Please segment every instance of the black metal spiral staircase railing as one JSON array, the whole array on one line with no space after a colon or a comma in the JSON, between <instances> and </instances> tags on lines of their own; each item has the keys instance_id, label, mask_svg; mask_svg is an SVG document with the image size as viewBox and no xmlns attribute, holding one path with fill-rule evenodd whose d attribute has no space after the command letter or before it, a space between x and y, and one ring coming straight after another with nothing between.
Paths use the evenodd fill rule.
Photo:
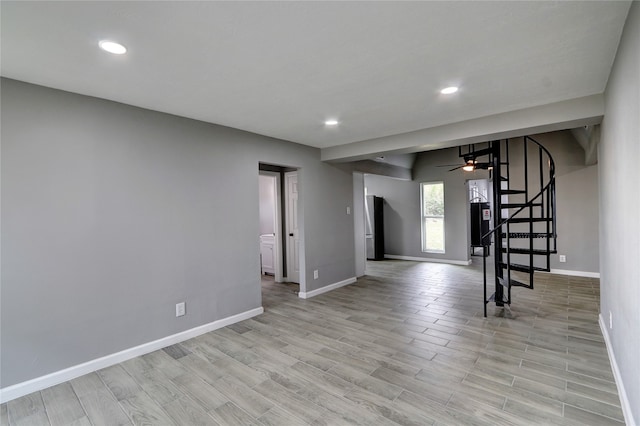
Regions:
<instances>
[{"instance_id":1,"label":"black metal spiral staircase railing","mask_svg":"<svg viewBox=\"0 0 640 426\"><path fill-rule=\"evenodd\" d=\"M539 271L550 272L550 255L557 252L555 168L554 161L549 151L533 138L525 136L519 144L510 146L510 140L488 142L488 148L477 150L473 147L472 154L475 162L478 156L489 156L489 167L493 176L493 228L482 237L482 241L491 241L491 235L494 241L494 268L495 292L487 299L487 274L486 259L489 252L488 247L483 250L484 316L487 317L487 304L493 302L498 306L510 305L512 298L512 287L523 287L534 289L534 272ZM516 166L513 170L523 171L520 173L512 173L512 166Z\"/></svg>"}]
</instances>

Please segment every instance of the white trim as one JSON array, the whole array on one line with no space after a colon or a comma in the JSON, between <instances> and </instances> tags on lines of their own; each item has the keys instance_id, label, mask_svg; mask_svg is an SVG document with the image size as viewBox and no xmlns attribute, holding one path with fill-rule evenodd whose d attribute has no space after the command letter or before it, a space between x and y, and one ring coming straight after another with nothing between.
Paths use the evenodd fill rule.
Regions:
<instances>
[{"instance_id":1,"label":"white trim","mask_svg":"<svg viewBox=\"0 0 640 426\"><path fill-rule=\"evenodd\" d=\"M600 273L596 272L578 271L558 269L551 269L549 273L562 275L573 276L593 278L600 278ZM542 272L545 273L547 272Z\"/></svg>"},{"instance_id":2,"label":"white trim","mask_svg":"<svg viewBox=\"0 0 640 426\"><path fill-rule=\"evenodd\" d=\"M81 376L122 362L189 339L206 333L264 313L264 309L259 307L181 332L150 342L99 358L61 370L23 382L0 389L0 403L4 403L20 397L76 378Z\"/></svg>"},{"instance_id":3,"label":"white trim","mask_svg":"<svg viewBox=\"0 0 640 426\"><path fill-rule=\"evenodd\" d=\"M447 259L435 258L426 258L420 257L404 256L385 254L385 258L393 259L398 260L403 260L412 261L425 262L442 263L458 265L471 265L473 260L467 260L467 261Z\"/></svg>"},{"instance_id":4,"label":"white trim","mask_svg":"<svg viewBox=\"0 0 640 426\"><path fill-rule=\"evenodd\" d=\"M300 291L298 295L300 297L298 298L307 299L333 290L353 283L357 281L356 277L352 277L345 280L325 286L318 289L307 292Z\"/></svg>"},{"instance_id":5,"label":"white trim","mask_svg":"<svg viewBox=\"0 0 640 426\"><path fill-rule=\"evenodd\" d=\"M611 342L608 331L601 313L599 315L599 323L602 334L604 338L609 358L618 392L625 421L625 424L630 425L636 425L631 408L631 405L624 387L621 374L613 351Z\"/></svg>"}]
</instances>

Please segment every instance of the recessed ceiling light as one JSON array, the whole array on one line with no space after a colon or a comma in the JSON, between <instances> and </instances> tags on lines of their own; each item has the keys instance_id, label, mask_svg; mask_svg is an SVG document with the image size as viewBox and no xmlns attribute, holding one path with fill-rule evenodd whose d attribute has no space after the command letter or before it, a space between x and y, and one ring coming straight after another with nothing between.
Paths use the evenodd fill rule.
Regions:
<instances>
[{"instance_id":1,"label":"recessed ceiling light","mask_svg":"<svg viewBox=\"0 0 640 426\"><path fill-rule=\"evenodd\" d=\"M451 86L445 88L440 91L441 94L452 94L458 91L459 88L455 86Z\"/></svg>"},{"instance_id":2,"label":"recessed ceiling light","mask_svg":"<svg viewBox=\"0 0 640 426\"><path fill-rule=\"evenodd\" d=\"M325 121L325 125L330 126L335 126L339 124L338 120L332 119Z\"/></svg>"},{"instance_id":3,"label":"recessed ceiling light","mask_svg":"<svg viewBox=\"0 0 640 426\"><path fill-rule=\"evenodd\" d=\"M103 40L99 42L99 47L104 50L110 53L115 54L123 54L127 52L127 50L125 46L116 42L105 40Z\"/></svg>"}]
</instances>

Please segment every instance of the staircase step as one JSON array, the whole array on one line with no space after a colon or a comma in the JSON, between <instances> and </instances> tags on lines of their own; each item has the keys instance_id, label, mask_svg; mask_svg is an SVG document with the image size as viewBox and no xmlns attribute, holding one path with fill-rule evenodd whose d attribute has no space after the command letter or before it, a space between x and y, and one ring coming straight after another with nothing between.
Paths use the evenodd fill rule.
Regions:
<instances>
[{"instance_id":1,"label":"staircase step","mask_svg":"<svg viewBox=\"0 0 640 426\"><path fill-rule=\"evenodd\" d=\"M526 239L533 238L537 239L540 238L553 238L553 234L551 233L543 233L537 232L539 233L533 232L535 233L521 232L510 232L509 234L509 238L515 239L520 238ZM506 238L506 233L501 233L501 238Z\"/></svg>"},{"instance_id":2,"label":"staircase step","mask_svg":"<svg viewBox=\"0 0 640 426\"><path fill-rule=\"evenodd\" d=\"M527 192L524 190L507 189L503 189L499 191L501 192L500 193L504 195L509 195L524 194Z\"/></svg>"},{"instance_id":3,"label":"staircase step","mask_svg":"<svg viewBox=\"0 0 640 426\"><path fill-rule=\"evenodd\" d=\"M515 254L524 254L545 255L555 253L556 251L550 249L547 253L547 250L543 249L537 249L531 250L528 248L513 248L513 247L509 249L510 253ZM508 252L507 251L507 248L504 247L500 250L504 253Z\"/></svg>"},{"instance_id":4,"label":"staircase step","mask_svg":"<svg viewBox=\"0 0 640 426\"><path fill-rule=\"evenodd\" d=\"M517 280L512 279L508 281L511 287L516 286L521 287L532 288L530 285ZM498 277L498 281L506 288L508 288L507 281L507 279Z\"/></svg>"},{"instance_id":5,"label":"staircase step","mask_svg":"<svg viewBox=\"0 0 640 426\"><path fill-rule=\"evenodd\" d=\"M513 218L509 220L509 223L528 223L529 221L534 222L548 222L553 220L550 218Z\"/></svg>"},{"instance_id":6,"label":"staircase step","mask_svg":"<svg viewBox=\"0 0 640 426\"><path fill-rule=\"evenodd\" d=\"M533 270L534 271L544 271L548 273L549 269L540 267L526 265L518 264L510 263L512 264L509 264L510 269L513 270L521 272L529 273ZM500 267L503 269L507 269L508 264L500 262Z\"/></svg>"},{"instance_id":7,"label":"staircase step","mask_svg":"<svg viewBox=\"0 0 640 426\"><path fill-rule=\"evenodd\" d=\"M500 206L502 209L515 208L527 207L529 206L538 207L542 206L542 203L530 203L532 204L524 203L505 203Z\"/></svg>"}]
</instances>

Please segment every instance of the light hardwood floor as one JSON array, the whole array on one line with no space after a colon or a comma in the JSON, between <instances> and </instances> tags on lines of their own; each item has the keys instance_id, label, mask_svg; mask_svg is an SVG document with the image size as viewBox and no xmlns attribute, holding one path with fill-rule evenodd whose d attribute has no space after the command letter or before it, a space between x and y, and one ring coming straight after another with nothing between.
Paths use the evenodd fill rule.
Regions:
<instances>
[{"instance_id":1,"label":"light hardwood floor","mask_svg":"<svg viewBox=\"0 0 640 426\"><path fill-rule=\"evenodd\" d=\"M226 425L511 425L622 425L623 417L605 346L597 321L599 293L598 280L539 274L535 290L514 289L511 311L490 307L488 319L482 318L482 287L478 267L398 261L368 262L367 275L353 284L307 300L297 298L295 285L262 282L265 314L1 405L0 422L4 425L127 425L131 424Z\"/></svg>"}]
</instances>

